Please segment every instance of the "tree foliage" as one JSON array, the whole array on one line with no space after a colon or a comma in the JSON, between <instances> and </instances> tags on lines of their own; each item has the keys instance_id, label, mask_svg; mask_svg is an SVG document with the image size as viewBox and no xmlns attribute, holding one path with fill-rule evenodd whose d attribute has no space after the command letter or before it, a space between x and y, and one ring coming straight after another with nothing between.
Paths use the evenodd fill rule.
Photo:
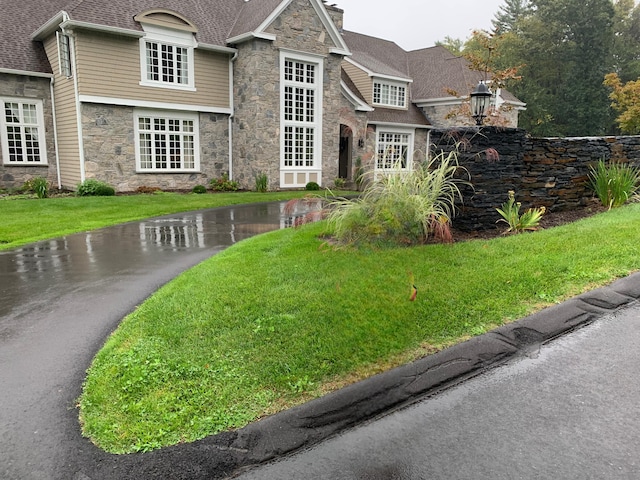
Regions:
<instances>
[{"instance_id":1,"label":"tree foliage","mask_svg":"<svg viewBox=\"0 0 640 480\"><path fill-rule=\"evenodd\" d=\"M527 110L520 114L520 125L535 135L597 135L611 131L613 125L607 90L602 83L605 74L610 71L614 63L614 39L617 28L616 5L612 0L506 0L493 21L495 29L490 36L492 40L492 69L513 73L505 78L504 84L514 95L527 104ZM476 35L465 44L464 54L474 56L483 48ZM625 18L633 18L627 11L627 16L618 15ZM634 22L627 22L630 31Z\"/></svg>"},{"instance_id":2,"label":"tree foliage","mask_svg":"<svg viewBox=\"0 0 640 480\"><path fill-rule=\"evenodd\" d=\"M617 73L608 73L605 78L604 85L612 89L609 97L612 101L612 106L619 114L616 121L622 133L631 134L640 134L640 80L630 81L624 85Z\"/></svg>"}]
</instances>

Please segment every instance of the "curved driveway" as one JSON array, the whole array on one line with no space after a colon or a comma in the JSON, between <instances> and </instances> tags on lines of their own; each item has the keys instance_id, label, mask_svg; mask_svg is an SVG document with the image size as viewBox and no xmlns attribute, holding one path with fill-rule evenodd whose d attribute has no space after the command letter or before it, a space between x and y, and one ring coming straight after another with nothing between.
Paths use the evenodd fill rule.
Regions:
<instances>
[{"instance_id":1,"label":"curved driveway","mask_svg":"<svg viewBox=\"0 0 640 480\"><path fill-rule=\"evenodd\" d=\"M121 474L108 474L117 458L127 459L105 454L80 436L75 401L79 396L84 375L93 357L122 318L162 285L182 272L239 240L281 227L281 204L273 203L216 209L172 215L42 242L0 254L0 479L59 479L124 478Z\"/></svg>"}]
</instances>

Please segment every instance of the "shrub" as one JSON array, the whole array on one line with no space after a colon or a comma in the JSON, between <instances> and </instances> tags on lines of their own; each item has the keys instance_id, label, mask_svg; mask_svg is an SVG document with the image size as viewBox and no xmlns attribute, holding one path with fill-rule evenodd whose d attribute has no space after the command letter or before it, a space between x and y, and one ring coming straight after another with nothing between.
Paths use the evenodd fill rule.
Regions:
<instances>
[{"instance_id":1,"label":"shrub","mask_svg":"<svg viewBox=\"0 0 640 480\"><path fill-rule=\"evenodd\" d=\"M217 191L238 191L238 182L228 179L228 174L224 173L221 177L211 180L210 183L212 190Z\"/></svg>"},{"instance_id":2,"label":"shrub","mask_svg":"<svg viewBox=\"0 0 640 480\"><path fill-rule=\"evenodd\" d=\"M621 206L629 200L637 190L640 183L640 170L628 164L610 161L607 166L602 158L595 167L590 167L590 185L593 190L604 206L610 209Z\"/></svg>"},{"instance_id":3,"label":"shrub","mask_svg":"<svg viewBox=\"0 0 640 480\"><path fill-rule=\"evenodd\" d=\"M268 178L266 174L262 173L256 175L255 179L256 191L262 193L264 193L268 191Z\"/></svg>"},{"instance_id":4,"label":"shrub","mask_svg":"<svg viewBox=\"0 0 640 480\"><path fill-rule=\"evenodd\" d=\"M320 190L320 187L318 183L314 182L308 182L305 187L305 190L310 191L316 191Z\"/></svg>"},{"instance_id":5,"label":"shrub","mask_svg":"<svg viewBox=\"0 0 640 480\"><path fill-rule=\"evenodd\" d=\"M43 177L35 177L25 182L23 189L28 191L32 191L39 198L47 198L49 195L49 183L47 179Z\"/></svg>"},{"instance_id":6,"label":"shrub","mask_svg":"<svg viewBox=\"0 0 640 480\"><path fill-rule=\"evenodd\" d=\"M77 186L76 193L79 196L111 196L115 195L115 189L106 183L95 179L87 179Z\"/></svg>"},{"instance_id":7,"label":"shrub","mask_svg":"<svg viewBox=\"0 0 640 480\"><path fill-rule=\"evenodd\" d=\"M521 202L515 202L515 191L508 191L509 199L501 207L495 210L503 217L497 221L509 224L505 233L513 232L516 233L521 233L525 231L532 231L538 229L539 223L546 210L544 206L537 208L531 208L521 215L520 214Z\"/></svg>"},{"instance_id":8,"label":"shrub","mask_svg":"<svg viewBox=\"0 0 640 480\"><path fill-rule=\"evenodd\" d=\"M203 194L207 191L205 186L201 185L197 185L193 187L192 192L196 194Z\"/></svg>"},{"instance_id":9,"label":"shrub","mask_svg":"<svg viewBox=\"0 0 640 480\"><path fill-rule=\"evenodd\" d=\"M343 189L346 184L346 180L343 178L339 177L334 180L334 185L336 189Z\"/></svg>"},{"instance_id":10,"label":"shrub","mask_svg":"<svg viewBox=\"0 0 640 480\"><path fill-rule=\"evenodd\" d=\"M328 218L331 230L337 240L343 244L412 245L426 242L430 236L435 234L440 241L451 241L450 224L455 212L455 201L462 201L462 195L457 185L470 183L454 176L458 169L457 152L446 154L442 153L423 165L418 165L415 171L390 175L382 180L369 183L360 197L354 200L343 199L333 203Z\"/></svg>"}]
</instances>

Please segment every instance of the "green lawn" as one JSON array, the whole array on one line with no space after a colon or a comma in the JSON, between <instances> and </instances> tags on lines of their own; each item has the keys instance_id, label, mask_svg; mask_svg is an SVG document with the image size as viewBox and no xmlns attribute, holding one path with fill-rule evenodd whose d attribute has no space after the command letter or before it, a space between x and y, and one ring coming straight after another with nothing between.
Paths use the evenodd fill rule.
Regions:
<instances>
[{"instance_id":1,"label":"green lawn","mask_svg":"<svg viewBox=\"0 0 640 480\"><path fill-rule=\"evenodd\" d=\"M58 237L73 233L91 230L111 225L179 212L239 204L286 200L303 196L311 193L304 191L288 191L263 193L251 192L238 192L207 194L188 194L166 193L142 195L103 197L63 197L44 199L14 199L7 197L0 199L0 250L4 250L40 240Z\"/></svg>"},{"instance_id":2,"label":"green lawn","mask_svg":"<svg viewBox=\"0 0 640 480\"><path fill-rule=\"evenodd\" d=\"M334 250L319 237L326 225L322 223L265 234L236 244L169 283L125 319L96 358L90 370L79 404L84 433L103 449L118 453L141 451L201 438L222 431L242 426L262 416L295 405L339 387L468 338L639 269L640 204L633 204L564 226L533 233L453 244L377 250ZM416 302L410 302L410 279L413 275L419 291Z\"/></svg>"}]
</instances>

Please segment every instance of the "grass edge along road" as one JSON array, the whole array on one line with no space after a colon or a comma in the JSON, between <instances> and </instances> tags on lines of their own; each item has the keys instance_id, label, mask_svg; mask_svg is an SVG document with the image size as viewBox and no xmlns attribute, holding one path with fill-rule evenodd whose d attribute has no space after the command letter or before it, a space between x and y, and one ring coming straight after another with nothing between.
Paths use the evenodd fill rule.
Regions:
<instances>
[{"instance_id":1,"label":"grass edge along road","mask_svg":"<svg viewBox=\"0 0 640 480\"><path fill-rule=\"evenodd\" d=\"M245 425L261 417L290 407L345 385L461 341L628 274L640 267L637 244L640 233L640 204L633 204L570 224L533 233L453 244L377 250L332 249L320 237L326 223L268 233L236 244L167 284L124 320L94 360L79 404L84 433L103 449L116 453L143 451L196 439ZM409 302L412 278L419 289L416 301Z\"/></svg>"}]
</instances>

